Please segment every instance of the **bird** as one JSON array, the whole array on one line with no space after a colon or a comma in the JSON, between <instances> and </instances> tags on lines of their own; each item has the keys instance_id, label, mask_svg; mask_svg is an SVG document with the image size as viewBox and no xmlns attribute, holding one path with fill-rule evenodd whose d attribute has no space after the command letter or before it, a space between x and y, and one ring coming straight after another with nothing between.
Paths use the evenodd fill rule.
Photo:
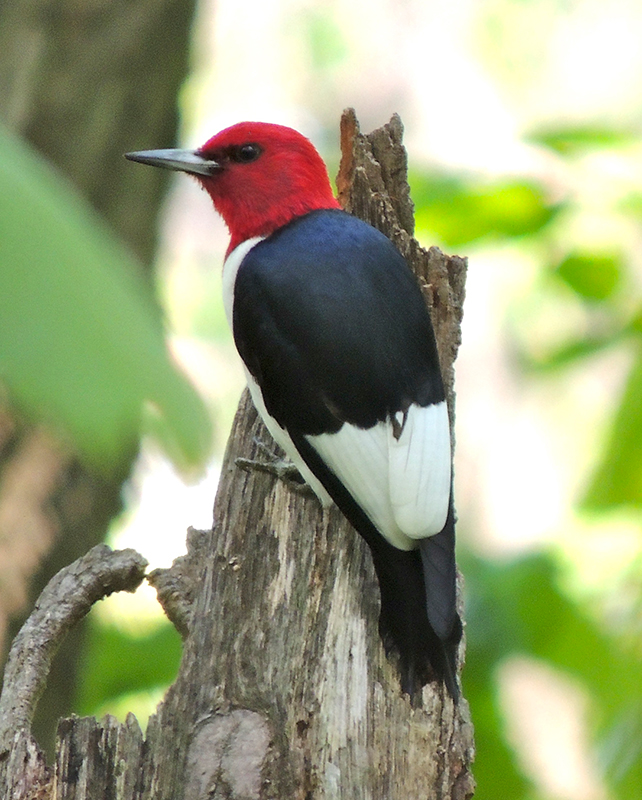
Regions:
<instances>
[{"instance_id":1,"label":"bird","mask_svg":"<svg viewBox=\"0 0 642 800\"><path fill-rule=\"evenodd\" d=\"M266 122L240 122L215 134L196 150L172 149L126 153L128 160L189 174L202 184L229 230L230 240L223 266L223 304L254 403L268 430L324 505L334 502L370 548L380 591L379 633L386 651L398 664L401 690L413 700L430 681L441 681L454 701L458 702L457 654L462 631L456 595L455 526L449 417L433 327L419 284L405 259L382 232L342 210L332 190L326 165L311 141L293 128Z\"/></svg>"}]
</instances>

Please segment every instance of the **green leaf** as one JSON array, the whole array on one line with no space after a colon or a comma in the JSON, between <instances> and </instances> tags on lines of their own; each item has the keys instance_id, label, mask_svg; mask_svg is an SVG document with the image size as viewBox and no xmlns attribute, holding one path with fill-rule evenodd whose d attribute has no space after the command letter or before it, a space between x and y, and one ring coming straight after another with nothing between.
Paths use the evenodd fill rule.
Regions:
<instances>
[{"instance_id":1,"label":"green leaf","mask_svg":"<svg viewBox=\"0 0 642 800\"><path fill-rule=\"evenodd\" d=\"M638 139L638 134L632 130L619 129L598 125L579 125L544 129L531 133L527 138L530 142L544 146L562 155L572 155L590 150L619 147L629 145Z\"/></svg>"},{"instance_id":2,"label":"green leaf","mask_svg":"<svg viewBox=\"0 0 642 800\"><path fill-rule=\"evenodd\" d=\"M154 416L156 434L184 465L202 463L210 442L210 424L204 404L168 354L160 315L138 265L81 197L35 153L0 129L0 377L15 405L31 418L51 424L70 439L88 462L104 471L116 469L140 434L144 408Z\"/></svg>"},{"instance_id":3,"label":"green leaf","mask_svg":"<svg viewBox=\"0 0 642 800\"><path fill-rule=\"evenodd\" d=\"M417 231L428 236L436 234L446 247L457 247L485 237L508 238L519 237L537 232L554 218L562 207L549 204L541 187L522 181L506 181L488 184L428 174L414 175L409 179L416 208L416 225Z\"/></svg>"},{"instance_id":4,"label":"green leaf","mask_svg":"<svg viewBox=\"0 0 642 800\"><path fill-rule=\"evenodd\" d=\"M616 254L603 254L575 252L566 257L558 266L554 268L554 273L579 295L587 300L602 301L612 296L621 283L622 272L621 257Z\"/></svg>"},{"instance_id":5,"label":"green leaf","mask_svg":"<svg viewBox=\"0 0 642 800\"><path fill-rule=\"evenodd\" d=\"M583 507L592 510L604 510L619 506L642 508L642 347L638 340L636 356L621 399L601 458L595 471L583 501Z\"/></svg>"}]
</instances>

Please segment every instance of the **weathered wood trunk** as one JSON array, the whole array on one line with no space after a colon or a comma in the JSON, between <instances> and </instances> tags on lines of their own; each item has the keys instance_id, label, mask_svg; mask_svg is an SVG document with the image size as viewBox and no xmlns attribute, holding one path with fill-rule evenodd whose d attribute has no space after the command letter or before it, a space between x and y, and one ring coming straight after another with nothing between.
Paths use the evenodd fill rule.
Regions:
<instances>
[{"instance_id":1,"label":"weathered wood trunk","mask_svg":"<svg viewBox=\"0 0 642 800\"><path fill-rule=\"evenodd\" d=\"M59 725L59 744L50 797L169 800L231 797L235 800L398 800L462 800L472 796L472 731L465 699L456 707L441 685L425 686L420 707L414 707L400 691L397 671L385 655L378 636L378 590L369 550L336 509L323 512L315 498L298 493L267 473L239 469L237 458L265 459L264 446L275 449L246 392L239 406L227 450L210 531L190 531L187 554L170 570L153 573L152 580L170 617L185 635L183 659L178 677L149 723L145 743L132 717L123 726L112 720L64 720ZM368 137L360 136L354 115L348 112L342 122L343 162L338 180L344 206L385 230L419 273L433 316L452 409L452 364L458 347L465 267L463 259L446 257L434 248L425 253L412 239L412 210L405 181L405 158L398 119ZM13 748L4 752L4 781L16 787L16 754L46 779L36 755L29 757L29 738L17 730Z\"/></svg>"}]
</instances>

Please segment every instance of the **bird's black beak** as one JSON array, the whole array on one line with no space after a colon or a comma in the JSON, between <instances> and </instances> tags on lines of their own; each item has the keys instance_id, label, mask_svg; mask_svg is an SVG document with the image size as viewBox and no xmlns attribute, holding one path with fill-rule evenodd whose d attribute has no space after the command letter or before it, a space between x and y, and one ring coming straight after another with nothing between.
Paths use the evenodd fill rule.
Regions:
<instances>
[{"instance_id":1,"label":"bird's black beak","mask_svg":"<svg viewBox=\"0 0 642 800\"><path fill-rule=\"evenodd\" d=\"M177 149L163 149L159 150L141 151L124 154L129 160L162 168L202 176L211 176L222 169L221 165L216 161L203 157L196 151Z\"/></svg>"}]
</instances>

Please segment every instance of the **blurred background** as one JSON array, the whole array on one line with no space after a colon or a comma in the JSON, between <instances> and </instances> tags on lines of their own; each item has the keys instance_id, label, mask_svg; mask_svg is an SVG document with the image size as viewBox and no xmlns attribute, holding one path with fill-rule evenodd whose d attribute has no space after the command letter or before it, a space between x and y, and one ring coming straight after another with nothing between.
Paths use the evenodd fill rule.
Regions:
<instances>
[{"instance_id":1,"label":"blurred background","mask_svg":"<svg viewBox=\"0 0 642 800\"><path fill-rule=\"evenodd\" d=\"M209 527L220 460L243 381L222 310L219 284L227 234L196 182L124 162L122 152L175 145L197 146L223 127L246 118L295 126L314 141L335 175L339 159L338 124L343 107L354 106L364 132L381 125L396 111L404 121L419 241L470 258L462 346L457 363L456 486L460 564L466 584L467 659L462 680L476 729L479 800L632 800L642 793L642 92L642 5L636 0L321 0L207 0L123 0L37 4L16 0L0 8L0 351L0 620L5 650L48 576L106 536L115 547L135 546L156 568L183 553L186 527ZM50 746L58 715L136 712L143 725L177 672L181 642L145 588L101 603L62 650L39 711L38 733Z\"/></svg>"}]
</instances>

